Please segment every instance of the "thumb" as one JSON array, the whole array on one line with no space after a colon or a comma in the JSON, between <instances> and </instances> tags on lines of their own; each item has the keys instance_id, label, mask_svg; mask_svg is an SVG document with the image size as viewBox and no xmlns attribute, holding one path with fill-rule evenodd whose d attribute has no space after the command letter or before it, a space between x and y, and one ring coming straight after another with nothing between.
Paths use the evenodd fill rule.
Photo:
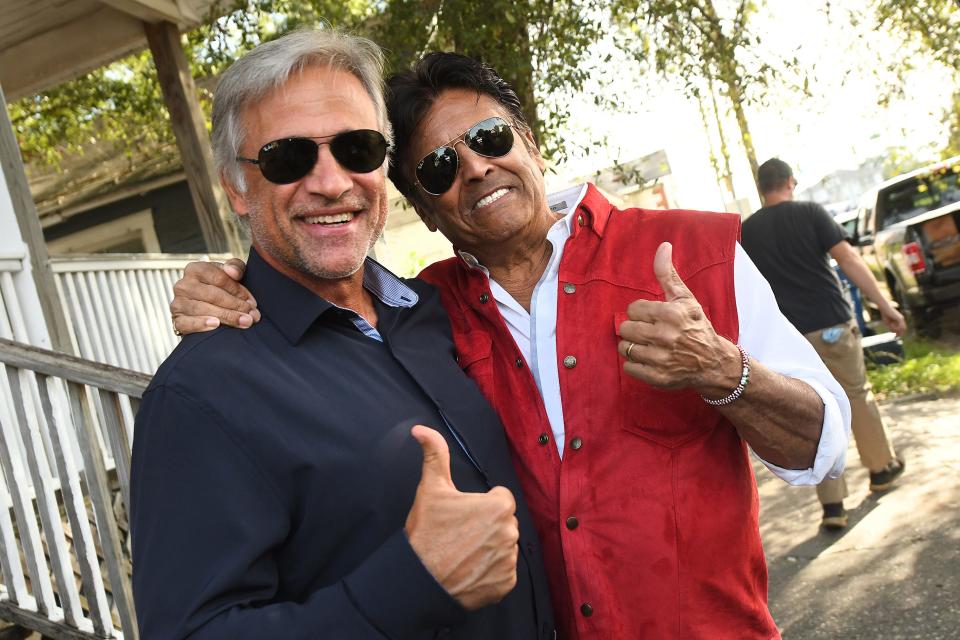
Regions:
<instances>
[{"instance_id":1,"label":"thumb","mask_svg":"<svg viewBox=\"0 0 960 640\"><path fill-rule=\"evenodd\" d=\"M243 261L237 258L230 258L224 263L223 268L224 272L236 281L240 281L243 277L246 265Z\"/></svg>"},{"instance_id":2,"label":"thumb","mask_svg":"<svg viewBox=\"0 0 960 640\"><path fill-rule=\"evenodd\" d=\"M662 242L658 248L654 260L654 273L664 292L666 301L671 301L680 298L690 297L690 292L677 273L672 261L672 245L668 242Z\"/></svg>"},{"instance_id":3,"label":"thumb","mask_svg":"<svg viewBox=\"0 0 960 640\"><path fill-rule=\"evenodd\" d=\"M431 486L455 488L450 472L450 456L447 442L440 433L433 429L420 425L416 425L411 429L411 434L419 443L423 452L423 462L420 486Z\"/></svg>"}]
</instances>

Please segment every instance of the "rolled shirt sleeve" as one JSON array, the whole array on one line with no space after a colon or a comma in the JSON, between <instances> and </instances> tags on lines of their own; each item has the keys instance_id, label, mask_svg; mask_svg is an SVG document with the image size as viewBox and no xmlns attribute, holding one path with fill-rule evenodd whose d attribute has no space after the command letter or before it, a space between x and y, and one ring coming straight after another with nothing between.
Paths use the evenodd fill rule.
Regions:
<instances>
[{"instance_id":1,"label":"rolled shirt sleeve","mask_svg":"<svg viewBox=\"0 0 960 640\"><path fill-rule=\"evenodd\" d=\"M769 470L791 485L815 485L825 479L838 477L843 471L850 432L851 416L849 402L842 388L832 376L812 346L781 313L771 288L738 242L735 257L735 283L736 301L739 320L739 343L755 359L770 369L782 375L804 381L816 391L824 402L824 422L813 467L803 470L784 469L758 457Z\"/></svg>"}]
</instances>

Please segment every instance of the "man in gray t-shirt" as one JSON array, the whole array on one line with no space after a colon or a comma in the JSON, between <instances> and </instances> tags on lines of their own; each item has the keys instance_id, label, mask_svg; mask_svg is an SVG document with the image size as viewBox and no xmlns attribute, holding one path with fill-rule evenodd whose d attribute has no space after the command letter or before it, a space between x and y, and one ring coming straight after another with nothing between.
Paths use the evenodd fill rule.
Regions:
<instances>
[{"instance_id":1,"label":"man in gray t-shirt","mask_svg":"<svg viewBox=\"0 0 960 640\"><path fill-rule=\"evenodd\" d=\"M853 433L862 463L870 470L871 491L884 491L891 487L904 468L903 460L897 457L867 381L859 332L830 261L832 256L847 276L877 306L886 325L900 336L906 329L905 319L883 295L871 272L860 256L847 241L843 230L819 204L794 201L795 180L789 165L778 159L771 159L759 167L758 179L764 206L743 222L741 245L770 284L782 312L811 343L847 394L851 404ZM824 508L823 525L829 528L843 528L848 523L842 500L849 494L843 476L823 481L818 487L818 496Z\"/></svg>"}]
</instances>

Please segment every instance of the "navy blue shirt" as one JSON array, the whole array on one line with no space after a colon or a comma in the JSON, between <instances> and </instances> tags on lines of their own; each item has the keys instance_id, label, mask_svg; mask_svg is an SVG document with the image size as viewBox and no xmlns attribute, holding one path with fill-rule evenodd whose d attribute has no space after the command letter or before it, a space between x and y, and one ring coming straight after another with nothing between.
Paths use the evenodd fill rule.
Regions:
<instances>
[{"instance_id":1,"label":"navy blue shirt","mask_svg":"<svg viewBox=\"0 0 960 640\"><path fill-rule=\"evenodd\" d=\"M251 251L245 284L256 297L264 319L248 331L226 328L186 337L160 368L146 392L137 416L133 454L131 515L134 594L142 639L344 638L352 640L394 638L523 639L552 637L554 628L539 545L512 466L501 423L473 383L457 366L448 319L433 288L416 280L403 283L368 261L365 283L373 295L379 321L374 334L363 330L356 314L338 308L276 271ZM468 613L435 581L410 546L403 528L421 475L422 453L408 430L417 422L435 428L448 440L453 481L461 491L484 492L497 485L508 487L517 499L521 537L517 586L501 603ZM382 289L393 278L392 294Z\"/></svg>"}]
</instances>

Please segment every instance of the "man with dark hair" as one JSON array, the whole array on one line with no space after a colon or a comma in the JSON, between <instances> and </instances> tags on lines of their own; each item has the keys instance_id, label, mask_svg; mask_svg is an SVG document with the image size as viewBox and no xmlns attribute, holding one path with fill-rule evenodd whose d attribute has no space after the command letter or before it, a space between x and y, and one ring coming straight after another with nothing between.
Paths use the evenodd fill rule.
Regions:
<instances>
[{"instance_id":1,"label":"man with dark hair","mask_svg":"<svg viewBox=\"0 0 960 640\"><path fill-rule=\"evenodd\" d=\"M227 329L187 337L162 365L144 394L136 422L131 480L133 585L141 638L145 640L341 639L366 640L435 638L549 640L555 636L546 578L535 529L522 497L500 421L454 359L448 320L434 289L419 281L403 281L366 257L388 215L385 170L390 128L382 95L382 53L373 42L327 30L300 30L256 47L222 74L213 101L213 144L221 180L236 214L248 222L252 245L245 285L259 298L264 320L245 332Z\"/></svg>"},{"instance_id":2,"label":"man with dark hair","mask_svg":"<svg viewBox=\"0 0 960 640\"><path fill-rule=\"evenodd\" d=\"M869 268L849 243L843 230L820 204L794 201L796 182L789 164L774 157L758 167L758 179L764 206L743 223L742 245L771 286L780 308L786 317L811 343L846 393L851 406L853 433L861 461L870 471L870 489L877 492L889 489L904 469L903 460L897 457L867 380L858 328L829 259L834 258L843 271L879 309L884 323L899 336L906 328L905 319L883 295ZM844 528L848 521L843 502L848 493L843 476L825 480L818 485L818 496L823 507L823 526L830 528Z\"/></svg>"},{"instance_id":3,"label":"man with dark hair","mask_svg":"<svg viewBox=\"0 0 960 640\"><path fill-rule=\"evenodd\" d=\"M514 93L490 67L457 54L431 54L388 81L390 114L397 142L389 174L430 229L441 231L455 245L458 255L428 268L420 277L436 285L451 319L458 364L471 376L502 418L521 482L542 541L561 638L606 640L619 638L767 640L780 636L766 606L766 570L758 529L758 499L747 447L748 443L772 471L790 482L812 484L842 468L847 401L812 349L781 315L767 286L738 245L739 218L733 215L614 209L592 185L581 185L548 197L543 180L544 163ZM172 308L180 331L201 329L208 316L236 322L238 311L253 314L247 292L211 264L190 264ZM218 300L202 280L234 291L231 312L210 305Z\"/></svg>"}]
</instances>

